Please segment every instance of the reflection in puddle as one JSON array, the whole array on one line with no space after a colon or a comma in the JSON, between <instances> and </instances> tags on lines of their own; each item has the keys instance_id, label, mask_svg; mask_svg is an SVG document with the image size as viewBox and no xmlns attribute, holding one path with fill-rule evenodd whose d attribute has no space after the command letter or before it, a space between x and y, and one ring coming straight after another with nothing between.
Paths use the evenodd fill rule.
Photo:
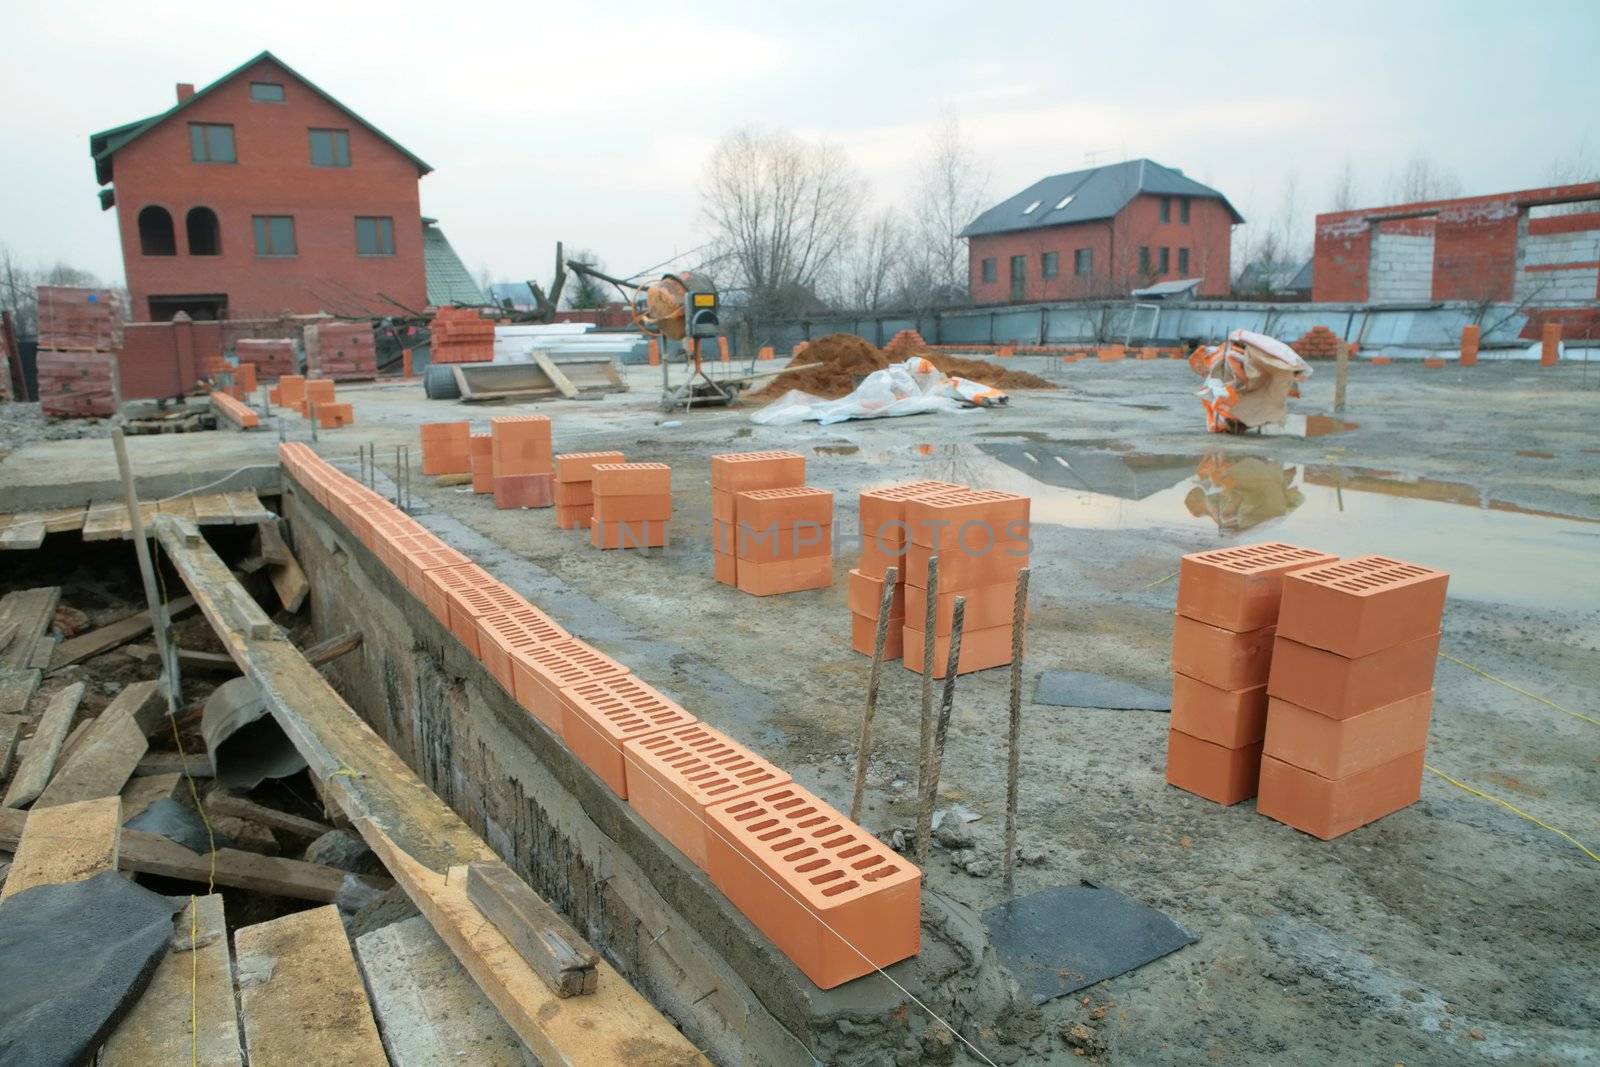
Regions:
<instances>
[{"instance_id":1,"label":"reflection in puddle","mask_svg":"<svg viewBox=\"0 0 1600 1067\"><path fill-rule=\"evenodd\" d=\"M1450 570L1452 595L1532 606L1593 608L1600 604L1600 583L1593 560L1600 558L1600 521L1538 512L1488 498L1468 483L1398 477L1378 469L1287 465L1263 457L1215 452L1194 456L1103 452L1032 440L1025 444L948 445L916 450L919 476L1021 493L1031 497L1035 523L1098 530L1193 529L1198 519L1220 544L1280 538L1346 556L1380 552Z\"/></svg>"}]
</instances>

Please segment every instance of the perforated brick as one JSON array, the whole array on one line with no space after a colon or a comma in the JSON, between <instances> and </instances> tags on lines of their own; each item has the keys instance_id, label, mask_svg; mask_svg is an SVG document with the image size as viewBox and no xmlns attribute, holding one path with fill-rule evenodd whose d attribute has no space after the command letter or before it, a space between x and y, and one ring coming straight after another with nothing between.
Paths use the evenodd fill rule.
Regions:
<instances>
[{"instance_id":1,"label":"perforated brick","mask_svg":"<svg viewBox=\"0 0 1600 1067\"><path fill-rule=\"evenodd\" d=\"M1338 561L1334 555L1277 541L1223 548L1183 556L1180 561L1177 611L1186 617L1235 631L1252 630L1276 624L1282 595L1284 576L1291 572Z\"/></svg>"},{"instance_id":2,"label":"perforated brick","mask_svg":"<svg viewBox=\"0 0 1600 1067\"><path fill-rule=\"evenodd\" d=\"M711 457L712 489L728 492L737 492L803 485L805 480L805 457L798 453L779 449L715 455Z\"/></svg>"},{"instance_id":3,"label":"perforated brick","mask_svg":"<svg viewBox=\"0 0 1600 1067\"><path fill-rule=\"evenodd\" d=\"M1348 657L1360 657L1440 631L1449 574L1423 566L1373 554L1292 573L1285 579L1278 632L1283 637Z\"/></svg>"},{"instance_id":4,"label":"perforated brick","mask_svg":"<svg viewBox=\"0 0 1600 1067\"><path fill-rule=\"evenodd\" d=\"M920 946L920 870L808 791L792 783L709 807L708 872L713 882L764 934L820 988L830 988L916 954Z\"/></svg>"},{"instance_id":5,"label":"perforated brick","mask_svg":"<svg viewBox=\"0 0 1600 1067\"><path fill-rule=\"evenodd\" d=\"M736 494L737 523L759 530L770 529L788 529L802 523L819 526L831 525L833 521L833 492L815 487L797 486L773 489L748 491Z\"/></svg>"},{"instance_id":6,"label":"perforated brick","mask_svg":"<svg viewBox=\"0 0 1600 1067\"><path fill-rule=\"evenodd\" d=\"M562 735L569 748L620 797L629 796L622 742L695 722L694 717L667 697L632 675L612 675L589 678L561 688Z\"/></svg>"},{"instance_id":7,"label":"perforated brick","mask_svg":"<svg viewBox=\"0 0 1600 1067\"><path fill-rule=\"evenodd\" d=\"M663 463L602 463L592 466L592 482L593 492L596 497L671 494L671 467Z\"/></svg>"},{"instance_id":8,"label":"perforated brick","mask_svg":"<svg viewBox=\"0 0 1600 1067\"><path fill-rule=\"evenodd\" d=\"M559 736L563 731L560 689L592 679L630 673L629 669L580 641L571 637L530 647L509 649L513 682L513 693L518 702L538 720Z\"/></svg>"},{"instance_id":9,"label":"perforated brick","mask_svg":"<svg viewBox=\"0 0 1600 1067\"><path fill-rule=\"evenodd\" d=\"M879 539L885 549L902 544L909 540L905 525L905 505L907 501L925 496L936 495L965 488L958 484L932 480L919 481L860 492L858 500L859 520L864 540Z\"/></svg>"},{"instance_id":10,"label":"perforated brick","mask_svg":"<svg viewBox=\"0 0 1600 1067\"><path fill-rule=\"evenodd\" d=\"M513 654L570 638L570 634L547 615L530 604L507 612L482 616L476 619L478 652L480 661L500 685L509 693L514 693L515 685L512 663Z\"/></svg>"},{"instance_id":11,"label":"perforated brick","mask_svg":"<svg viewBox=\"0 0 1600 1067\"><path fill-rule=\"evenodd\" d=\"M422 592L419 598L438 621L448 628L450 624L449 597L451 593L471 587L482 587L495 584L495 580L485 571L468 561L452 565L446 564L426 567L419 573L419 582ZM412 554L411 561L416 566L419 557L442 557L441 553L425 553Z\"/></svg>"},{"instance_id":12,"label":"perforated brick","mask_svg":"<svg viewBox=\"0 0 1600 1067\"><path fill-rule=\"evenodd\" d=\"M478 584L449 590L447 597L450 630L473 656L480 658L477 619L487 615L515 611L525 607L531 607L523 597L502 584L496 582L485 585Z\"/></svg>"}]
</instances>

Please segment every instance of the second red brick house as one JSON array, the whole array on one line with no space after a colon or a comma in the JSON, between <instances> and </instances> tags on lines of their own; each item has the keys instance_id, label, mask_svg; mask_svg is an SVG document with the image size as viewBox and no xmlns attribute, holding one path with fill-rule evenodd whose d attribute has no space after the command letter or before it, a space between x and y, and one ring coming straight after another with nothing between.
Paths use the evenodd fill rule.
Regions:
<instances>
[{"instance_id":1,"label":"second red brick house","mask_svg":"<svg viewBox=\"0 0 1600 1067\"><path fill-rule=\"evenodd\" d=\"M175 105L159 114L92 135L90 143L103 208L116 210L134 319L165 321L181 310L198 320L326 311L342 315L395 314L398 305L421 310L429 301L425 248L432 238L420 213L419 179L431 171L428 164L271 54L265 51L199 91L180 83Z\"/></svg>"},{"instance_id":2,"label":"second red brick house","mask_svg":"<svg viewBox=\"0 0 1600 1067\"><path fill-rule=\"evenodd\" d=\"M1244 220L1220 192L1185 176L1181 171L1143 159L1047 177L983 213L962 232L969 245L969 286L974 303L1125 297L1136 288L1162 281L1199 278L1196 295L1224 297L1230 293L1230 231Z\"/></svg>"}]
</instances>

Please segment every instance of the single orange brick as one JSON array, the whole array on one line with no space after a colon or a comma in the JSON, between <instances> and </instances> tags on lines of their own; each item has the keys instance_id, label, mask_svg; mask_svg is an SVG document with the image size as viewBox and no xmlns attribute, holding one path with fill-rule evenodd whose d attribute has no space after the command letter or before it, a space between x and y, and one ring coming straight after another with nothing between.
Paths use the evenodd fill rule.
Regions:
<instances>
[{"instance_id":1,"label":"single orange brick","mask_svg":"<svg viewBox=\"0 0 1600 1067\"><path fill-rule=\"evenodd\" d=\"M831 526L833 519L833 492L804 485L777 489L746 491L736 494L737 523L759 530L792 528L798 525Z\"/></svg>"},{"instance_id":2,"label":"single orange brick","mask_svg":"<svg viewBox=\"0 0 1600 1067\"><path fill-rule=\"evenodd\" d=\"M493 492L495 507L502 510L551 507L552 503L553 474L537 474L495 475Z\"/></svg>"},{"instance_id":3,"label":"single orange brick","mask_svg":"<svg viewBox=\"0 0 1600 1067\"><path fill-rule=\"evenodd\" d=\"M732 586L737 586L737 573L738 561L736 555L714 551L714 577L716 581Z\"/></svg>"},{"instance_id":4,"label":"single orange brick","mask_svg":"<svg viewBox=\"0 0 1600 1067\"><path fill-rule=\"evenodd\" d=\"M1226 748L1170 728L1166 780L1170 784L1225 806L1235 804L1256 794L1260 772L1262 743L1258 742L1235 749Z\"/></svg>"},{"instance_id":5,"label":"single orange brick","mask_svg":"<svg viewBox=\"0 0 1600 1067\"><path fill-rule=\"evenodd\" d=\"M509 693L514 695L515 685L512 658L515 653L569 638L570 634L537 608L526 605L511 611L483 616L476 619L479 658L494 679Z\"/></svg>"},{"instance_id":6,"label":"single orange brick","mask_svg":"<svg viewBox=\"0 0 1600 1067\"><path fill-rule=\"evenodd\" d=\"M1279 542L1270 542L1211 550L1182 556L1180 563L1177 605L1178 613L1192 619L1239 632L1276 624L1282 595L1284 576L1292 571L1338 561L1334 555Z\"/></svg>"},{"instance_id":7,"label":"single orange brick","mask_svg":"<svg viewBox=\"0 0 1600 1067\"><path fill-rule=\"evenodd\" d=\"M737 554L740 559L758 563L804 559L821 556L831 558L833 543L833 525L799 525L788 528L753 528L740 523L737 529Z\"/></svg>"},{"instance_id":8,"label":"single orange brick","mask_svg":"<svg viewBox=\"0 0 1600 1067\"><path fill-rule=\"evenodd\" d=\"M996 544L986 549L976 548L938 553L929 547L913 543L907 546L903 572L906 585L926 589L928 582L929 560L936 553L939 557L939 588L941 592L957 592L1016 581L1019 572L1029 564L1028 543L1025 539Z\"/></svg>"},{"instance_id":9,"label":"single orange brick","mask_svg":"<svg viewBox=\"0 0 1600 1067\"><path fill-rule=\"evenodd\" d=\"M487 494L493 492L494 482L492 455L492 438L490 434L473 434L469 440L469 466L473 478L472 485L474 493Z\"/></svg>"},{"instance_id":10,"label":"single orange brick","mask_svg":"<svg viewBox=\"0 0 1600 1067\"><path fill-rule=\"evenodd\" d=\"M663 463L606 463L593 466L592 488L595 496L671 495L671 467Z\"/></svg>"},{"instance_id":11,"label":"single orange brick","mask_svg":"<svg viewBox=\"0 0 1600 1067\"><path fill-rule=\"evenodd\" d=\"M913 498L905 503L905 519L909 527L909 542L946 554L960 552L971 554L982 553L996 545L1026 541L1029 535L1030 497L991 490L962 489L941 494Z\"/></svg>"},{"instance_id":12,"label":"single orange brick","mask_svg":"<svg viewBox=\"0 0 1600 1067\"><path fill-rule=\"evenodd\" d=\"M568 453L556 455L554 459L555 476L558 483L576 482L592 482L592 467L599 463L625 463L625 455L619 451L592 451L590 452Z\"/></svg>"},{"instance_id":13,"label":"single orange brick","mask_svg":"<svg viewBox=\"0 0 1600 1067\"><path fill-rule=\"evenodd\" d=\"M421 472L425 475L436 475L470 473L470 424L465 421L426 423L421 426Z\"/></svg>"},{"instance_id":14,"label":"single orange brick","mask_svg":"<svg viewBox=\"0 0 1600 1067\"><path fill-rule=\"evenodd\" d=\"M1370 365L1377 366L1384 366L1391 365L1393 361L1391 357L1379 356L1375 356L1368 361Z\"/></svg>"},{"instance_id":15,"label":"single orange brick","mask_svg":"<svg viewBox=\"0 0 1600 1067\"><path fill-rule=\"evenodd\" d=\"M896 570L896 584L901 585L905 584L907 565L907 558L910 548L908 543L899 543L885 546L873 539L863 541L861 553L858 558L857 569L864 575L881 580L886 577L888 569L892 567Z\"/></svg>"},{"instance_id":16,"label":"single orange brick","mask_svg":"<svg viewBox=\"0 0 1600 1067\"><path fill-rule=\"evenodd\" d=\"M442 565L430 567L420 573L420 588L424 591L420 598L441 624L450 629L450 600L453 593L474 588L487 588L498 584L489 573L468 562L457 565ZM416 563L418 554L414 554L411 562Z\"/></svg>"},{"instance_id":17,"label":"single orange brick","mask_svg":"<svg viewBox=\"0 0 1600 1067\"><path fill-rule=\"evenodd\" d=\"M712 489L732 492L788 487L803 485L805 480L805 457L798 453L786 451L762 451L714 455L710 457Z\"/></svg>"},{"instance_id":18,"label":"single orange brick","mask_svg":"<svg viewBox=\"0 0 1600 1067\"><path fill-rule=\"evenodd\" d=\"M847 602L849 610L853 613L875 619L880 609L884 580L867 575L854 568L848 575ZM889 615L891 619L903 618L906 613L907 600L905 586L897 584L891 596Z\"/></svg>"},{"instance_id":19,"label":"single orange brick","mask_svg":"<svg viewBox=\"0 0 1600 1067\"><path fill-rule=\"evenodd\" d=\"M587 680L629 674L630 669L575 638L565 638L517 648L508 648L513 682L512 691L519 704L558 736L563 730L560 690L565 686L578 684Z\"/></svg>"},{"instance_id":20,"label":"single orange brick","mask_svg":"<svg viewBox=\"0 0 1600 1067\"><path fill-rule=\"evenodd\" d=\"M924 480L880 489L861 491L858 498L858 512L863 541L880 541L879 547L884 549L903 544L910 540L909 528L906 524L906 502L920 497L940 494L967 488L957 484L931 480Z\"/></svg>"},{"instance_id":21,"label":"single orange brick","mask_svg":"<svg viewBox=\"0 0 1600 1067\"><path fill-rule=\"evenodd\" d=\"M1176 672L1173 677L1173 688L1170 727L1193 737L1235 750L1262 741L1266 731L1268 700L1265 683L1236 691L1224 690Z\"/></svg>"},{"instance_id":22,"label":"single orange brick","mask_svg":"<svg viewBox=\"0 0 1600 1067\"><path fill-rule=\"evenodd\" d=\"M1014 635L1013 627L1009 624L975 630L964 630L956 674L961 675L1011 664ZM914 673L922 673L925 645L925 633L908 625L902 631L903 665ZM950 636L935 634L933 678L944 679L948 665Z\"/></svg>"},{"instance_id":23,"label":"single orange brick","mask_svg":"<svg viewBox=\"0 0 1600 1067\"><path fill-rule=\"evenodd\" d=\"M493 417L490 422L492 473L495 478L512 475L553 473L553 458L551 440L551 424L548 416L536 415Z\"/></svg>"},{"instance_id":24,"label":"single orange brick","mask_svg":"<svg viewBox=\"0 0 1600 1067\"><path fill-rule=\"evenodd\" d=\"M819 988L828 989L917 954L920 948L920 870L809 792L791 783L708 807L710 828L707 871L713 883Z\"/></svg>"},{"instance_id":25,"label":"single orange brick","mask_svg":"<svg viewBox=\"0 0 1600 1067\"><path fill-rule=\"evenodd\" d=\"M742 591L759 597L829 587L832 583L832 558L826 555L768 562L740 559L737 568L738 588Z\"/></svg>"},{"instance_id":26,"label":"single orange brick","mask_svg":"<svg viewBox=\"0 0 1600 1067\"><path fill-rule=\"evenodd\" d=\"M734 493L722 490L712 489L712 514L713 520L731 524L736 521L736 499Z\"/></svg>"},{"instance_id":27,"label":"single orange brick","mask_svg":"<svg viewBox=\"0 0 1600 1067\"><path fill-rule=\"evenodd\" d=\"M570 505L557 504L554 508L556 521L558 528L567 530L574 529L588 530L593 513L592 504Z\"/></svg>"},{"instance_id":28,"label":"single orange brick","mask_svg":"<svg viewBox=\"0 0 1600 1067\"><path fill-rule=\"evenodd\" d=\"M1440 369L1446 366L1446 361L1441 358L1425 358L1422 362L1423 368L1434 369Z\"/></svg>"},{"instance_id":29,"label":"single orange brick","mask_svg":"<svg viewBox=\"0 0 1600 1067\"><path fill-rule=\"evenodd\" d=\"M1363 556L1298 572L1286 578L1278 626L1283 637L1350 657L1359 657L1440 631L1449 574L1438 570L1381 556Z\"/></svg>"},{"instance_id":30,"label":"single orange brick","mask_svg":"<svg viewBox=\"0 0 1600 1067\"><path fill-rule=\"evenodd\" d=\"M877 621L875 617L851 613L853 650L869 657L873 655L876 636ZM901 618L890 618L887 623L883 655L886 662L904 657L904 629Z\"/></svg>"},{"instance_id":31,"label":"single orange brick","mask_svg":"<svg viewBox=\"0 0 1600 1067\"><path fill-rule=\"evenodd\" d=\"M490 585L470 586L450 589L447 594L449 625L453 634L474 657L481 659L477 620L485 616L517 611L530 605L518 594L502 584L496 583Z\"/></svg>"},{"instance_id":32,"label":"single orange brick","mask_svg":"<svg viewBox=\"0 0 1600 1067\"><path fill-rule=\"evenodd\" d=\"M1425 756L1421 749L1340 779L1328 779L1269 756L1262 758L1257 812L1323 840L1333 839L1419 801Z\"/></svg>"},{"instance_id":33,"label":"single orange brick","mask_svg":"<svg viewBox=\"0 0 1600 1067\"><path fill-rule=\"evenodd\" d=\"M325 379L305 380L302 399L318 406L334 403L336 389L334 381Z\"/></svg>"},{"instance_id":34,"label":"single orange brick","mask_svg":"<svg viewBox=\"0 0 1600 1067\"><path fill-rule=\"evenodd\" d=\"M639 523L647 522L664 523L672 517L672 498L669 492L625 495L598 495L593 498L593 517L602 524L616 522Z\"/></svg>"},{"instance_id":35,"label":"single orange brick","mask_svg":"<svg viewBox=\"0 0 1600 1067\"><path fill-rule=\"evenodd\" d=\"M1437 633L1355 659L1279 637L1273 650L1268 694L1332 718L1346 719L1432 689L1440 638Z\"/></svg>"},{"instance_id":36,"label":"single orange brick","mask_svg":"<svg viewBox=\"0 0 1600 1067\"><path fill-rule=\"evenodd\" d=\"M622 744L628 805L702 870L709 866L705 809L710 805L790 782L789 775L743 746L703 723L696 722L664 731L625 739Z\"/></svg>"},{"instance_id":37,"label":"single orange brick","mask_svg":"<svg viewBox=\"0 0 1600 1067\"><path fill-rule=\"evenodd\" d=\"M587 679L562 688L559 694L562 712L562 736L569 748L620 797L628 797L628 783L622 750L623 742L696 722L693 716L661 693L632 675L614 675Z\"/></svg>"},{"instance_id":38,"label":"single orange brick","mask_svg":"<svg viewBox=\"0 0 1600 1067\"><path fill-rule=\"evenodd\" d=\"M935 611L937 636L949 636L953 623L954 603L958 596L965 599L964 616L964 629L968 632L1000 626L1011 626L1014 618L1017 581L1013 579L1001 583L940 593ZM920 630L926 625L927 589L909 584L904 587L904 616Z\"/></svg>"},{"instance_id":39,"label":"single orange brick","mask_svg":"<svg viewBox=\"0 0 1600 1067\"><path fill-rule=\"evenodd\" d=\"M553 502L558 507L569 506L591 505L594 499L592 483L588 481L563 481L558 479L553 486Z\"/></svg>"},{"instance_id":40,"label":"single orange brick","mask_svg":"<svg viewBox=\"0 0 1600 1067\"><path fill-rule=\"evenodd\" d=\"M589 523L591 546L605 550L665 547L668 539L668 523L663 521L603 522L598 517L592 517Z\"/></svg>"},{"instance_id":41,"label":"single orange brick","mask_svg":"<svg viewBox=\"0 0 1600 1067\"><path fill-rule=\"evenodd\" d=\"M1267 626L1240 633L1175 614L1171 663L1173 670L1224 690L1239 690L1254 687L1267 681L1272 662L1275 627Z\"/></svg>"},{"instance_id":42,"label":"single orange brick","mask_svg":"<svg viewBox=\"0 0 1600 1067\"><path fill-rule=\"evenodd\" d=\"M1426 747L1434 691L1430 690L1340 721L1277 698L1270 700L1266 722L1264 754L1330 780L1347 777Z\"/></svg>"}]
</instances>

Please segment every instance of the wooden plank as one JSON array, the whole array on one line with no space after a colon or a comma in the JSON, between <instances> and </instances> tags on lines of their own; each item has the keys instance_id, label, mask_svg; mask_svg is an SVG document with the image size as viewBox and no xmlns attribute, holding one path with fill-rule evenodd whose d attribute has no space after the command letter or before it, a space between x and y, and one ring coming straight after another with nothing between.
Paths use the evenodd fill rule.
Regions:
<instances>
[{"instance_id":1,"label":"wooden plank","mask_svg":"<svg viewBox=\"0 0 1600 1067\"><path fill-rule=\"evenodd\" d=\"M150 525L154 518L159 512L159 506L154 502L142 502L139 506L140 520L148 538ZM129 515L125 509L121 517L121 524L118 529L117 536L123 540L132 540L132 523Z\"/></svg>"},{"instance_id":2,"label":"wooden plank","mask_svg":"<svg viewBox=\"0 0 1600 1067\"><path fill-rule=\"evenodd\" d=\"M42 512L46 533L61 533L81 530L85 521L86 505L76 505Z\"/></svg>"},{"instance_id":3,"label":"wooden plank","mask_svg":"<svg viewBox=\"0 0 1600 1067\"><path fill-rule=\"evenodd\" d=\"M185 495L155 502L158 513L175 515L193 521L197 521L193 496Z\"/></svg>"},{"instance_id":4,"label":"wooden plank","mask_svg":"<svg viewBox=\"0 0 1600 1067\"><path fill-rule=\"evenodd\" d=\"M202 754L187 754L172 752L147 752L136 764L133 775L137 777L178 773L197 778L214 778L214 771L209 756Z\"/></svg>"},{"instance_id":5,"label":"wooden plank","mask_svg":"<svg viewBox=\"0 0 1600 1067\"><path fill-rule=\"evenodd\" d=\"M136 639L154 628L149 611L144 609L124 617L114 622L61 642L55 649L50 663L51 669L57 669L104 653ZM192 597L184 596L171 601L166 605L169 618L174 619L196 606Z\"/></svg>"},{"instance_id":6,"label":"wooden plank","mask_svg":"<svg viewBox=\"0 0 1600 1067\"><path fill-rule=\"evenodd\" d=\"M156 800L165 798L177 799L180 793L188 791L182 774L170 774L131 778L121 792L124 823L142 813Z\"/></svg>"},{"instance_id":7,"label":"wooden plank","mask_svg":"<svg viewBox=\"0 0 1600 1067\"><path fill-rule=\"evenodd\" d=\"M0 783L7 779L22 731L26 728L27 720L24 716L16 714L0 714Z\"/></svg>"},{"instance_id":8,"label":"wooden plank","mask_svg":"<svg viewBox=\"0 0 1600 1067\"><path fill-rule=\"evenodd\" d=\"M313 840L330 831L334 828L322 822L275 810L218 788L212 790L205 799L204 806L208 814L220 817L230 817L248 820L287 834L307 840Z\"/></svg>"},{"instance_id":9,"label":"wooden plank","mask_svg":"<svg viewBox=\"0 0 1600 1067\"><path fill-rule=\"evenodd\" d=\"M192 497L194 517L198 525L234 525L233 513L227 498L224 494L205 494Z\"/></svg>"},{"instance_id":10,"label":"wooden plank","mask_svg":"<svg viewBox=\"0 0 1600 1067\"><path fill-rule=\"evenodd\" d=\"M186 675L191 671L200 672L223 673L236 676L237 670L231 658L225 654L178 648L176 652L181 672ZM160 667L160 651L154 644L136 643L127 646L122 650L124 654L143 663Z\"/></svg>"},{"instance_id":11,"label":"wooden plank","mask_svg":"<svg viewBox=\"0 0 1600 1067\"><path fill-rule=\"evenodd\" d=\"M4 529L0 531L0 551L13 550L30 550L39 548L42 544L47 531L42 513L35 512L13 516Z\"/></svg>"},{"instance_id":12,"label":"wooden plank","mask_svg":"<svg viewBox=\"0 0 1600 1067\"><path fill-rule=\"evenodd\" d=\"M209 853L197 853L155 833L122 828L117 866L122 870L242 889L323 904L333 903L353 893L358 897L392 888L393 882L387 878L354 874L332 867L279 857L270 857L228 848ZM0 850L17 848L30 813L10 809L0 809Z\"/></svg>"},{"instance_id":13,"label":"wooden plank","mask_svg":"<svg viewBox=\"0 0 1600 1067\"><path fill-rule=\"evenodd\" d=\"M114 540L121 536L121 531L128 525L126 504L104 502L91 505L87 510L82 529L84 541Z\"/></svg>"},{"instance_id":14,"label":"wooden plank","mask_svg":"<svg viewBox=\"0 0 1600 1067\"><path fill-rule=\"evenodd\" d=\"M472 863L467 867L467 894L470 901L488 918L550 990L562 998L593 993L596 987L598 955L579 934L504 863Z\"/></svg>"},{"instance_id":15,"label":"wooden plank","mask_svg":"<svg viewBox=\"0 0 1600 1067\"><path fill-rule=\"evenodd\" d=\"M81 744L86 736L93 727L96 721L94 716L78 721L69 733L62 745L56 759L56 766L52 774L58 774Z\"/></svg>"},{"instance_id":16,"label":"wooden plank","mask_svg":"<svg viewBox=\"0 0 1600 1067\"><path fill-rule=\"evenodd\" d=\"M60 598L60 589L56 587L38 587L10 592L0 599L0 627L15 624L16 630L10 641L0 653L0 671L19 671L40 666L34 662L37 647L42 643L53 645L54 638L48 636Z\"/></svg>"},{"instance_id":17,"label":"wooden plank","mask_svg":"<svg viewBox=\"0 0 1600 1067\"><path fill-rule=\"evenodd\" d=\"M465 1063L485 1067L538 1067L538 1063L461 966L423 916L416 916L357 937L356 949L385 1045L392 1063L406 1067L453 1067Z\"/></svg>"},{"instance_id":18,"label":"wooden plank","mask_svg":"<svg viewBox=\"0 0 1600 1067\"><path fill-rule=\"evenodd\" d=\"M444 875L436 874L408 855L369 819L355 819L357 829L515 1032L543 1062L583 1067L624 1063L657 1065L710 1064L685 1038L602 959L597 963L598 981L594 995L564 998L552 993L512 945L468 898L466 866L453 867Z\"/></svg>"},{"instance_id":19,"label":"wooden plank","mask_svg":"<svg viewBox=\"0 0 1600 1067\"><path fill-rule=\"evenodd\" d=\"M33 695L42 681L42 671L37 669L28 669L19 671L0 672L0 715L20 715L25 713Z\"/></svg>"},{"instance_id":20,"label":"wooden plank","mask_svg":"<svg viewBox=\"0 0 1600 1067\"><path fill-rule=\"evenodd\" d=\"M165 729L168 722L165 701L157 681L147 680L126 685L100 715L101 720L108 723L122 717L131 718L146 738L154 736L158 729Z\"/></svg>"},{"instance_id":21,"label":"wooden plank","mask_svg":"<svg viewBox=\"0 0 1600 1067\"><path fill-rule=\"evenodd\" d=\"M542 351L536 349L531 352L532 359L548 377L553 385L568 399L575 399L579 395L579 391L568 378L547 355Z\"/></svg>"},{"instance_id":22,"label":"wooden plank","mask_svg":"<svg viewBox=\"0 0 1600 1067\"><path fill-rule=\"evenodd\" d=\"M1 902L33 886L83 881L103 872L117 869L120 838L120 799L112 796L27 813L11 871L0 894Z\"/></svg>"},{"instance_id":23,"label":"wooden plank","mask_svg":"<svg viewBox=\"0 0 1600 1067\"><path fill-rule=\"evenodd\" d=\"M337 908L327 907L306 910L261 924L240 928L235 933L240 1000L248 1056L253 1067L296 1067L320 1063L368 1067L388 1067L388 1061Z\"/></svg>"},{"instance_id":24,"label":"wooden plank","mask_svg":"<svg viewBox=\"0 0 1600 1067\"><path fill-rule=\"evenodd\" d=\"M103 1045L96 1061L97 1067L142 1067L146 1065L191 1063L206 1067L238 1067L244 1063L234 992L232 964L221 894L193 897L177 921L171 951L162 959L143 994Z\"/></svg>"},{"instance_id":25,"label":"wooden plank","mask_svg":"<svg viewBox=\"0 0 1600 1067\"><path fill-rule=\"evenodd\" d=\"M271 566L268 571L269 578L285 611L297 612L303 605L309 593L310 586L299 564L292 558L285 564Z\"/></svg>"},{"instance_id":26,"label":"wooden plank","mask_svg":"<svg viewBox=\"0 0 1600 1067\"><path fill-rule=\"evenodd\" d=\"M98 720L81 746L70 755L34 804L33 810L102 797L117 796L129 780L148 744L143 732L131 716L123 715L108 723Z\"/></svg>"},{"instance_id":27,"label":"wooden plank","mask_svg":"<svg viewBox=\"0 0 1600 1067\"><path fill-rule=\"evenodd\" d=\"M56 693L44 711L0 806L7 808L21 808L34 801L46 787L85 690L84 682L76 682Z\"/></svg>"},{"instance_id":28,"label":"wooden plank","mask_svg":"<svg viewBox=\"0 0 1600 1067\"><path fill-rule=\"evenodd\" d=\"M263 505L254 491L242 490L223 494L227 499L236 525L251 525L275 521L276 515Z\"/></svg>"},{"instance_id":29,"label":"wooden plank","mask_svg":"<svg viewBox=\"0 0 1600 1067\"><path fill-rule=\"evenodd\" d=\"M294 558L283 536L283 522L279 521L258 523L258 535L260 543L260 554L268 563L285 564Z\"/></svg>"},{"instance_id":30,"label":"wooden plank","mask_svg":"<svg viewBox=\"0 0 1600 1067\"><path fill-rule=\"evenodd\" d=\"M602 959L596 994L579 998L556 998L466 896L466 864L499 858L358 715L278 630L257 639L235 621L229 591L241 588L220 558L206 543L190 544L184 524L164 517L155 530L165 551L245 675L256 683L270 712L305 759L321 793L345 813L519 1036L544 1062L554 1064L709 1064L662 1014Z\"/></svg>"}]
</instances>

